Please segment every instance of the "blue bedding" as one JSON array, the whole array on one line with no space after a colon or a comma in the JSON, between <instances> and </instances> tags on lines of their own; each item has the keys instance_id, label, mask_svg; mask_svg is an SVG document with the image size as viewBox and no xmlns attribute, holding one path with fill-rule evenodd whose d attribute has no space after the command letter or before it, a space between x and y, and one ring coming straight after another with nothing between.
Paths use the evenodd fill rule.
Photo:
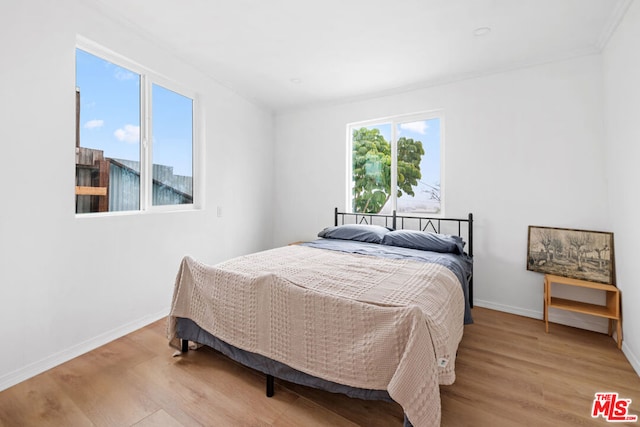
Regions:
<instances>
[{"instance_id":1,"label":"blue bedding","mask_svg":"<svg viewBox=\"0 0 640 427\"><path fill-rule=\"evenodd\" d=\"M472 272L472 258L465 254L460 255L449 253L444 253L425 251L414 249L348 240L330 239L320 239L300 244L309 247L365 255L396 259L408 259L421 262L437 263L449 269L455 274L462 286L465 300L465 312L464 323L467 324L473 323L470 306L469 295L469 282Z\"/></svg>"}]
</instances>

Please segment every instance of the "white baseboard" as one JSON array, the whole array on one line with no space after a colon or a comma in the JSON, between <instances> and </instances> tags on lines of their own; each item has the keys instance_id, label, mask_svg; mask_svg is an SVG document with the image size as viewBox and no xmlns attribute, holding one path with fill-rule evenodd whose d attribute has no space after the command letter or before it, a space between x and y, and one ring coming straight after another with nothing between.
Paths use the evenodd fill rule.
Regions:
<instances>
[{"instance_id":1,"label":"white baseboard","mask_svg":"<svg viewBox=\"0 0 640 427\"><path fill-rule=\"evenodd\" d=\"M573 312L551 308L549 315L550 322L584 329L607 334L608 330L607 320L601 318ZM479 301L475 300L474 303L477 306L523 316L542 320L544 317L543 311L533 310L499 304L487 301Z\"/></svg>"},{"instance_id":2,"label":"white baseboard","mask_svg":"<svg viewBox=\"0 0 640 427\"><path fill-rule=\"evenodd\" d=\"M0 392L23 381L33 377L52 368L99 347L167 316L169 312L169 307L160 312L138 319L127 324L109 331L59 352L0 377Z\"/></svg>"},{"instance_id":3,"label":"white baseboard","mask_svg":"<svg viewBox=\"0 0 640 427\"><path fill-rule=\"evenodd\" d=\"M474 298L474 306L476 306L491 309L498 311L519 315L526 317L534 318L539 319L543 319L543 315L542 311L537 311L510 306L495 303L487 301L478 300Z\"/></svg>"},{"instance_id":4,"label":"white baseboard","mask_svg":"<svg viewBox=\"0 0 640 427\"><path fill-rule=\"evenodd\" d=\"M640 375L640 359L637 355L633 354L631 350L624 340L623 339L622 350L625 355L627 359L638 375L639 377Z\"/></svg>"}]
</instances>

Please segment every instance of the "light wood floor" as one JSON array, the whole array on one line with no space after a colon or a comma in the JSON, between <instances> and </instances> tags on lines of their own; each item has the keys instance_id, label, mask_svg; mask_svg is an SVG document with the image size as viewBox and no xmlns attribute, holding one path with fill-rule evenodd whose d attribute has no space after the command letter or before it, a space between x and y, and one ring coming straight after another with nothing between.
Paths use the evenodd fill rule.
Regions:
<instances>
[{"instance_id":1,"label":"light wood floor","mask_svg":"<svg viewBox=\"0 0 640 427\"><path fill-rule=\"evenodd\" d=\"M302 387L276 380L276 395L270 399L264 396L264 376L241 366L211 350L190 351L187 356L174 358L164 336L165 324L162 320L4 391L0 393L0 426L280 426L284 427L333 426L401 427L403 410L395 403L364 401ZM443 415L442 426L608 426L604 418L592 419L590 414L595 392L617 392L621 398L632 399L631 414L640 414L640 379L609 336L553 324L548 335L544 333L544 322L480 308L474 308L475 324L466 326L457 361L457 379L454 385L441 387ZM640 422L630 424L640 427Z\"/></svg>"}]
</instances>

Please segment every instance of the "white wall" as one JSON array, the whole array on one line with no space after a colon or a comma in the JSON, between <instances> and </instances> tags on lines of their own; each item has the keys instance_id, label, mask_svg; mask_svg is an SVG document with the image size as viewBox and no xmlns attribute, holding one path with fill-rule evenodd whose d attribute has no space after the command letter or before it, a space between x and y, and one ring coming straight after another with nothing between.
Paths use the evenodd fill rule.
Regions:
<instances>
[{"instance_id":1,"label":"white wall","mask_svg":"<svg viewBox=\"0 0 640 427\"><path fill-rule=\"evenodd\" d=\"M332 207L345 208L346 176L346 123L413 112L443 109L445 113L445 152L446 216L464 216L473 211L475 218L475 301L477 305L542 319L543 299L542 274L526 271L526 253L528 225L608 230L606 192L603 152L603 104L601 55L594 55L575 59L506 72L364 101L281 114L276 117L276 184L277 192L275 236L277 244L312 238L324 227L332 224ZM590 329L606 331L606 320L553 310L550 319L568 324L585 325ZM574 296L591 301L603 299L601 294L582 293Z\"/></svg>"},{"instance_id":2,"label":"white wall","mask_svg":"<svg viewBox=\"0 0 640 427\"><path fill-rule=\"evenodd\" d=\"M604 54L549 64L370 100L282 114L275 119L276 142L273 146L274 123L271 115L232 93L140 36L129 26L80 0L34 1L5 4L0 19L0 145L0 326L6 349L0 355L0 390L166 314L179 261L185 253L212 262L296 240L309 239L332 221L333 206L344 208L346 177L346 123L384 116L443 108L446 115L446 164L447 216L461 216L472 210L476 218L476 304L534 317L542 317L542 277L525 269L526 235L529 224L615 231L618 283L623 292L625 352L639 371L640 321L631 303L640 299L632 268L639 232L633 220L638 201L630 196L637 181L637 117L640 110L638 47L640 5L634 4ZM205 208L201 211L91 218L74 217L74 51L76 34L81 34L199 92L204 109L206 152ZM602 329L604 325L586 317L574 317L554 312L555 320ZM223 218L216 217L216 206L223 207Z\"/></svg>"},{"instance_id":3,"label":"white wall","mask_svg":"<svg viewBox=\"0 0 640 427\"><path fill-rule=\"evenodd\" d=\"M271 113L259 109L136 34L131 28L80 0L38 1L4 3L0 17L0 148L0 335L4 344L0 357L0 390L167 314L171 299L174 279L182 256L189 253L209 263L265 248L272 244L271 219L273 160L273 121ZM206 152L205 209L189 212L85 218L76 218L74 211L75 113L75 46L77 33L155 70L200 94L206 123ZM223 217L216 217L216 206L223 206Z\"/></svg>"},{"instance_id":4,"label":"white wall","mask_svg":"<svg viewBox=\"0 0 640 427\"><path fill-rule=\"evenodd\" d=\"M640 182L640 120L640 7L640 3L636 1L632 3L623 21L604 51L605 124L606 134L605 140L606 152L610 219L615 233L615 246L617 266L617 282L622 294L623 318L623 350L636 369L640 374L640 310L636 307L640 299L640 281L635 267L638 257L638 242L640 242L640 225L638 220L640 209L640 200L637 195Z\"/></svg>"}]
</instances>

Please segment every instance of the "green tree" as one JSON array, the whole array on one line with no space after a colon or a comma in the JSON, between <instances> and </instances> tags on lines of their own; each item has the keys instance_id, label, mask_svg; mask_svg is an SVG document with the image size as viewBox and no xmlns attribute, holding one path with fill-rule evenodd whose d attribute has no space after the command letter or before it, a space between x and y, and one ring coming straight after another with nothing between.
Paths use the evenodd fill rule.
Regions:
<instances>
[{"instance_id":1,"label":"green tree","mask_svg":"<svg viewBox=\"0 0 640 427\"><path fill-rule=\"evenodd\" d=\"M413 189L418 183L422 176L420 168L420 164L422 157L425 153L421 141L415 141L410 138L401 137L398 141L397 146L398 160L397 158L398 182L398 192L397 196L400 197L403 192L411 196L415 196Z\"/></svg>"},{"instance_id":2,"label":"green tree","mask_svg":"<svg viewBox=\"0 0 640 427\"><path fill-rule=\"evenodd\" d=\"M364 127L353 131L353 164L352 170L354 186L353 193L354 198L353 207L356 212L369 213L378 213L389 199L391 190L391 146L380 133L379 129L368 129ZM420 163L424 150L420 141L402 137L398 141L398 161L397 165L398 175L397 196L400 197L404 193L414 196L413 188L421 177Z\"/></svg>"}]
</instances>

